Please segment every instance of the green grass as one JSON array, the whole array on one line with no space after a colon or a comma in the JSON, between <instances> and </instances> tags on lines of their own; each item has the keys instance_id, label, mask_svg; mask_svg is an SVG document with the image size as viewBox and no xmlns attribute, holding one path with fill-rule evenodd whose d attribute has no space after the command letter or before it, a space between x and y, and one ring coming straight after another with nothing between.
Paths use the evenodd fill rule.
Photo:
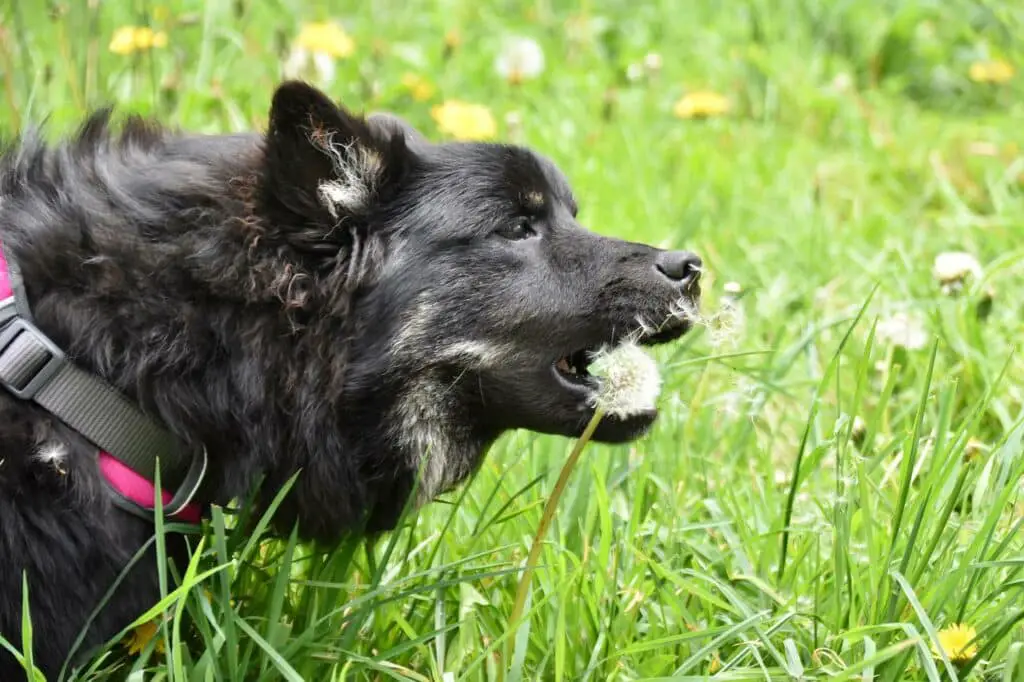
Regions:
<instances>
[{"instance_id":1,"label":"green grass","mask_svg":"<svg viewBox=\"0 0 1024 682\"><path fill-rule=\"evenodd\" d=\"M659 355L668 378L661 419L649 437L629 447L588 446L569 483L536 570L522 628L508 629L520 569L570 441L516 432L500 441L473 482L422 511L372 548L356 541L327 549L239 534L216 515L179 591L168 576L166 653L129 657L117 643L78 679L101 679L116 667L155 670L154 680L619 680L697 679L746 680L1024 680L1024 362L1020 358L1024 289L1024 74L1002 85L972 83L970 63L995 56L1024 69L1024 5L1009 0L828 2L805 0L551 2L374 2L325 5L250 0L6 3L0 7L0 130L49 117L51 134L67 132L89 106L110 102L201 132L260 127L289 42L303 21L340 17L357 45L327 90L355 109L396 111L439 140L429 108L447 97L479 102L494 110L502 138L526 142L554 158L573 180L584 222L598 232L699 251L707 265L705 312L714 322ZM516 88L492 70L499 36L529 34L547 51L547 70ZM949 249L973 252L986 270L958 295L943 295L931 272L934 256ZM120 24L153 22L168 31L168 47L130 58L107 53L108 38ZM977 629L978 656L964 665L929 653L937 631L960 621ZM733 105L727 117L677 120L671 107L688 88L725 93ZM928 339L922 348L896 348L878 326L900 310L919 317ZM438 87L431 101L414 101L399 83L405 72L418 73ZM652 51L663 56L662 70L629 82L626 69ZM462 45L446 53L444 34L459 30ZM723 285L740 284L743 295L729 301ZM518 129L504 123L510 111L522 118Z\"/></svg>"}]
</instances>

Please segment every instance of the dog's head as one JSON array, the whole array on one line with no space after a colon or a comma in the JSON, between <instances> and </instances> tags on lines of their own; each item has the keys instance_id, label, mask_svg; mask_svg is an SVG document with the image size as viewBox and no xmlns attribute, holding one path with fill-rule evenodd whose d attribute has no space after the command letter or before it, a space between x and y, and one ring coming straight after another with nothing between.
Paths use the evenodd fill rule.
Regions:
<instances>
[{"instance_id":1,"label":"dog's head","mask_svg":"<svg viewBox=\"0 0 1024 682\"><path fill-rule=\"evenodd\" d=\"M437 437L419 439L437 445L456 421L460 428L494 433L517 428L568 436L579 435L592 417L599 381L587 371L592 351L628 340L652 345L676 339L686 331L698 304L701 263L696 255L601 236L585 229L577 220L578 203L564 175L547 159L522 147L478 143L431 144L403 121L390 115L353 116L307 85L286 82L275 94L267 139L266 194L280 221L292 223L288 238L300 250L344 275L336 286L346 291L340 308L354 323L348 354L354 386L378 384L381 376L401 378L400 423L432 421ZM603 442L623 442L642 435L657 417L650 407L606 415L593 436Z\"/></svg>"}]
</instances>

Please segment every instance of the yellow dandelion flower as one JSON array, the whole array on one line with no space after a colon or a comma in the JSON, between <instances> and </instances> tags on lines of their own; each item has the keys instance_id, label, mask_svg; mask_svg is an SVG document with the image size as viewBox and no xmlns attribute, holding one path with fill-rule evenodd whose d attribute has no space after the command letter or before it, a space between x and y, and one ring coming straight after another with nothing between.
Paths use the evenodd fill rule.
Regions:
<instances>
[{"instance_id":1,"label":"yellow dandelion flower","mask_svg":"<svg viewBox=\"0 0 1024 682\"><path fill-rule=\"evenodd\" d=\"M429 99L433 96L435 89L432 83L426 79L412 72L403 75L401 79L401 85L407 89L412 97L416 101L425 101Z\"/></svg>"},{"instance_id":2,"label":"yellow dandelion flower","mask_svg":"<svg viewBox=\"0 0 1024 682\"><path fill-rule=\"evenodd\" d=\"M118 29L114 34L108 46L109 51L121 55L126 55L135 51L135 27L127 26Z\"/></svg>"},{"instance_id":3,"label":"yellow dandelion flower","mask_svg":"<svg viewBox=\"0 0 1024 682\"><path fill-rule=\"evenodd\" d=\"M677 117L685 119L702 118L725 115L731 107L727 98L713 91L695 91L686 94L674 105L673 112Z\"/></svg>"},{"instance_id":4,"label":"yellow dandelion flower","mask_svg":"<svg viewBox=\"0 0 1024 682\"><path fill-rule=\"evenodd\" d=\"M442 104L434 106L431 110L431 115L441 131L459 140L487 140L496 136L496 122L490 110L482 105L469 103L457 100L450 100Z\"/></svg>"},{"instance_id":5,"label":"yellow dandelion flower","mask_svg":"<svg viewBox=\"0 0 1024 682\"><path fill-rule=\"evenodd\" d=\"M976 636L976 631L972 626L963 624L955 624L941 630L937 633L939 644L950 660L954 662L965 662L974 658L978 652L978 646L972 642ZM932 650L935 657L941 656L933 641Z\"/></svg>"},{"instance_id":6,"label":"yellow dandelion flower","mask_svg":"<svg viewBox=\"0 0 1024 682\"><path fill-rule=\"evenodd\" d=\"M308 23L303 25L295 42L296 46L311 53L328 55L335 58L345 58L351 55L355 49L355 44L353 40L338 23L331 21L327 22Z\"/></svg>"},{"instance_id":7,"label":"yellow dandelion flower","mask_svg":"<svg viewBox=\"0 0 1024 682\"><path fill-rule=\"evenodd\" d=\"M980 83L993 83L1000 84L1009 81L1014 75L1015 71L1012 65L1003 60L998 59L994 60L973 62L969 69L969 76L971 80Z\"/></svg>"},{"instance_id":8,"label":"yellow dandelion flower","mask_svg":"<svg viewBox=\"0 0 1024 682\"><path fill-rule=\"evenodd\" d=\"M295 40L283 67L284 75L289 78L302 78L308 75L310 67L314 69L322 83L327 84L332 82L336 74L336 60L347 58L355 51L355 42L337 22L305 23Z\"/></svg>"},{"instance_id":9,"label":"yellow dandelion flower","mask_svg":"<svg viewBox=\"0 0 1024 682\"><path fill-rule=\"evenodd\" d=\"M158 632L157 622L155 619L136 627L132 633L128 636L126 644L127 645L129 654L134 655L140 653L145 650L151 640L158 636ZM156 652L161 653L165 652L164 643L162 639L157 639L155 647Z\"/></svg>"},{"instance_id":10,"label":"yellow dandelion flower","mask_svg":"<svg viewBox=\"0 0 1024 682\"><path fill-rule=\"evenodd\" d=\"M128 55L140 51L145 51L150 49L166 47L168 40L167 34L162 31L154 31L148 27L124 26L115 31L108 46L110 52L121 55Z\"/></svg>"}]
</instances>

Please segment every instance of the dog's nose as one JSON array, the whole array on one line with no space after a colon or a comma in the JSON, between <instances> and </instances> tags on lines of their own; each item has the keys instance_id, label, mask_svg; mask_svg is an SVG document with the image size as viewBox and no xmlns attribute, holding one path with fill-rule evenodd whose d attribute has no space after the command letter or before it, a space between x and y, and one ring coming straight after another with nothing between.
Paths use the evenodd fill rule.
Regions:
<instances>
[{"instance_id":1,"label":"dog's nose","mask_svg":"<svg viewBox=\"0 0 1024 682\"><path fill-rule=\"evenodd\" d=\"M703 261L695 254L688 251L664 251L659 254L656 260L656 268L668 278L680 282L686 282L699 278Z\"/></svg>"}]
</instances>

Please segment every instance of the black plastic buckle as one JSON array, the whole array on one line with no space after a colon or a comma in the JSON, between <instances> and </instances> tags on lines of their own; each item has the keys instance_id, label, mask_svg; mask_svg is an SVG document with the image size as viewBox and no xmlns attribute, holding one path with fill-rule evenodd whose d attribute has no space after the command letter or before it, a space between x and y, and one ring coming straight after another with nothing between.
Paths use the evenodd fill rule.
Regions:
<instances>
[{"instance_id":1,"label":"black plastic buckle","mask_svg":"<svg viewBox=\"0 0 1024 682\"><path fill-rule=\"evenodd\" d=\"M65 353L34 325L23 318L15 316L7 320L0 330L0 385L19 399L30 400L43 388L47 385L65 362ZM8 366L12 361L7 354L15 342L26 337L47 353L48 357L32 374L27 380L21 380L17 386L11 382L15 380L11 374L14 368Z\"/></svg>"}]
</instances>

